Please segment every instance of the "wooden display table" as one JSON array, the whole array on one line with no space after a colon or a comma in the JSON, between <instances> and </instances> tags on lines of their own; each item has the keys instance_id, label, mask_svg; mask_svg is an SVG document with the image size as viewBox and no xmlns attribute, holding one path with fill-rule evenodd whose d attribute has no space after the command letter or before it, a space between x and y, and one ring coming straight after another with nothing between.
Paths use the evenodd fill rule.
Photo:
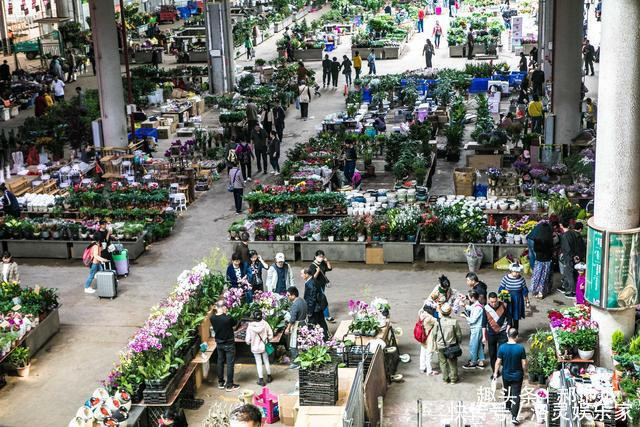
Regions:
<instances>
[{"instance_id":1,"label":"wooden display table","mask_svg":"<svg viewBox=\"0 0 640 427\"><path fill-rule=\"evenodd\" d=\"M349 332L349 328L353 320L344 320L346 321L341 321L333 337L337 341L342 341L346 339L353 341L356 345L366 345L373 340L382 339L388 346L390 343L390 336L391 338L390 330L391 328L389 320L387 324L381 328L377 335L373 337L357 336Z\"/></svg>"}]
</instances>

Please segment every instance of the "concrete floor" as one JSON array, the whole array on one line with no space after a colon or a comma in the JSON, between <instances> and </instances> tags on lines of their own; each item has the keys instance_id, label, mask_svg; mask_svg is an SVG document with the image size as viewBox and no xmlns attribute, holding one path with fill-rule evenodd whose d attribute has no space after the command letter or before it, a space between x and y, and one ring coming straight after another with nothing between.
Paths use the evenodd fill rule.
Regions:
<instances>
[{"instance_id":1,"label":"concrete floor","mask_svg":"<svg viewBox=\"0 0 640 427\"><path fill-rule=\"evenodd\" d=\"M81 286L88 272L77 262L25 260L19 262L23 284L59 287L61 330L34 358L29 379L8 378L9 384L0 391L0 426L65 426L78 408L106 376L128 339L147 317L150 308L165 296L182 270L189 268L217 247L229 253L226 229L235 218L232 199L225 190L226 182L218 182L183 214L171 237L155 244L132 266L129 277L121 281L119 298L112 300L100 300L82 293ZM450 277L454 288L463 291L466 266L462 264L390 265L377 267L337 262L330 276L334 286L327 291L332 313L338 320L347 318L348 299L359 298L369 301L378 295L390 299L393 323L405 331L399 339L400 353L410 353L413 361L398 367L406 382L390 386L385 401L385 415L390 426L415 421L416 399L476 401L478 387L488 385L489 371L462 372L460 385L444 385L439 377L421 376L417 370L418 346L411 335L417 312L423 300L435 285L437 276L444 273ZM322 90L322 97L311 102L309 121L298 120L296 109L289 109L283 153L296 142L306 140L316 132L324 116L344 108L344 100L341 91ZM424 35L415 35L402 59L376 62L379 74L400 72L421 66ZM533 317L522 322L523 336L546 325L546 312L549 308L573 303L558 294L535 305ZM218 401L236 402L236 393L223 393L210 386L204 386L199 393L206 403L199 411L187 411L190 424L197 425L205 417L211 404ZM287 370L284 365L275 365L272 388L276 392L291 392L294 388L298 373ZM252 364L240 364L237 370L237 381L242 387L257 390L255 369ZM448 59L448 50L442 46L434 60L435 65L443 67L464 67L465 59ZM450 169L455 166L442 161L436 179L440 188L452 188L442 180L451 180ZM487 269L481 271L481 277L494 291L503 273ZM276 37L257 47L257 58L274 57ZM96 81L91 75L78 79L81 86L90 87ZM348 37L334 54L339 57L348 52ZM428 32L432 27L434 19L429 17L425 26ZM465 337L469 334L465 322L461 321ZM509 63L516 65L516 58L505 56ZM321 63L309 63L317 72ZM209 113L205 122L213 121L213 114ZM441 17L440 22L446 26L447 18ZM459 365L466 361L464 355ZM296 270L304 265L296 264Z\"/></svg>"}]
</instances>

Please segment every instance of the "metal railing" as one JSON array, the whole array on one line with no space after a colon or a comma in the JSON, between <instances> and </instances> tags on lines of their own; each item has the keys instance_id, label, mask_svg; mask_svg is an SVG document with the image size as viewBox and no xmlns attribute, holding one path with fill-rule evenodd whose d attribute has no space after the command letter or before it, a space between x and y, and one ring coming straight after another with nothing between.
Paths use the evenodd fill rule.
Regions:
<instances>
[{"instance_id":1,"label":"metal railing","mask_svg":"<svg viewBox=\"0 0 640 427\"><path fill-rule=\"evenodd\" d=\"M361 361L358 366L343 415L343 427L364 427L364 415L365 411L364 404L364 366Z\"/></svg>"}]
</instances>

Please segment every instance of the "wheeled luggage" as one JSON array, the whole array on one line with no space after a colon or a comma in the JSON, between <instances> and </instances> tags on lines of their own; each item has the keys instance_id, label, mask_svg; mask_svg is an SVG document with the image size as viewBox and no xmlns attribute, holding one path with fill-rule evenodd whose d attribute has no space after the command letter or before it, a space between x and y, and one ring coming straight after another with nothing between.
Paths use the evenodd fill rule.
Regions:
<instances>
[{"instance_id":1,"label":"wheeled luggage","mask_svg":"<svg viewBox=\"0 0 640 427\"><path fill-rule=\"evenodd\" d=\"M114 261L116 274L119 276L127 276L129 272L129 262L128 253L127 249L123 249L120 253L111 255Z\"/></svg>"},{"instance_id":2,"label":"wheeled luggage","mask_svg":"<svg viewBox=\"0 0 640 427\"><path fill-rule=\"evenodd\" d=\"M96 284L97 296L100 298L113 298L117 297L117 279L116 272L111 269L110 262L106 267L103 263L103 270L97 272L95 276L96 280Z\"/></svg>"}]
</instances>

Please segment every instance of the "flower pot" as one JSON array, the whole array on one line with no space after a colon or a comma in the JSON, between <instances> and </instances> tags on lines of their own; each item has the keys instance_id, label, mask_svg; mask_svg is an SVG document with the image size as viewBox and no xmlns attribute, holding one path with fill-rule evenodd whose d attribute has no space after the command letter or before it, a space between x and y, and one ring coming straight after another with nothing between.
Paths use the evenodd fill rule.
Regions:
<instances>
[{"instance_id":1,"label":"flower pot","mask_svg":"<svg viewBox=\"0 0 640 427\"><path fill-rule=\"evenodd\" d=\"M579 355L580 358L584 360L591 360L594 354L594 350L590 350L588 351L579 349L578 351ZM637 371L639 370L637 369L636 369Z\"/></svg>"},{"instance_id":2,"label":"flower pot","mask_svg":"<svg viewBox=\"0 0 640 427\"><path fill-rule=\"evenodd\" d=\"M29 376L30 368L30 364L25 365L27 366L21 367L17 367L16 370L18 376L21 377L27 377Z\"/></svg>"},{"instance_id":3,"label":"flower pot","mask_svg":"<svg viewBox=\"0 0 640 427\"><path fill-rule=\"evenodd\" d=\"M365 237L367 237L363 234L359 234L357 238L358 240L358 242L363 242L365 241Z\"/></svg>"},{"instance_id":4,"label":"flower pot","mask_svg":"<svg viewBox=\"0 0 640 427\"><path fill-rule=\"evenodd\" d=\"M288 237L290 241L295 241L295 235L289 235Z\"/></svg>"},{"instance_id":5,"label":"flower pot","mask_svg":"<svg viewBox=\"0 0 640 427\"><path fill-rule=\"evenodd\" d=\"M349 241L349 237L348 236L344 236L343 239L344 242L348 242Z\"/></svg>"},{"instance_id":6,"label":"flower pot","mask_svg":"<svg viewBox=\"0 0 640 427\"><path fill-rule=\"evenodd\" d=\"M537 383L539 374L529 372L528 376L529 382L533 384Z\"/></svg>"},{"instance_id":7,"label":"flower pot","mask_svg":"<svg viewBox=\"0 0 640 427\"><path fill-rule=\"evenodd\" d=\"M542 385L546 384L546 376L543 374L539 374L538 377L538 383L540 383Z\"/></svg>"},{"instance_id":8,"label":"flower pot","mask_svg":"<svg viewBox=\"0 0 640 427\"><path fill-rule=\"evenodd\" d=\"M333 242L334 240L334 236L328 236L327 238L329 242Z\"/></svg>"}]
</instances>

